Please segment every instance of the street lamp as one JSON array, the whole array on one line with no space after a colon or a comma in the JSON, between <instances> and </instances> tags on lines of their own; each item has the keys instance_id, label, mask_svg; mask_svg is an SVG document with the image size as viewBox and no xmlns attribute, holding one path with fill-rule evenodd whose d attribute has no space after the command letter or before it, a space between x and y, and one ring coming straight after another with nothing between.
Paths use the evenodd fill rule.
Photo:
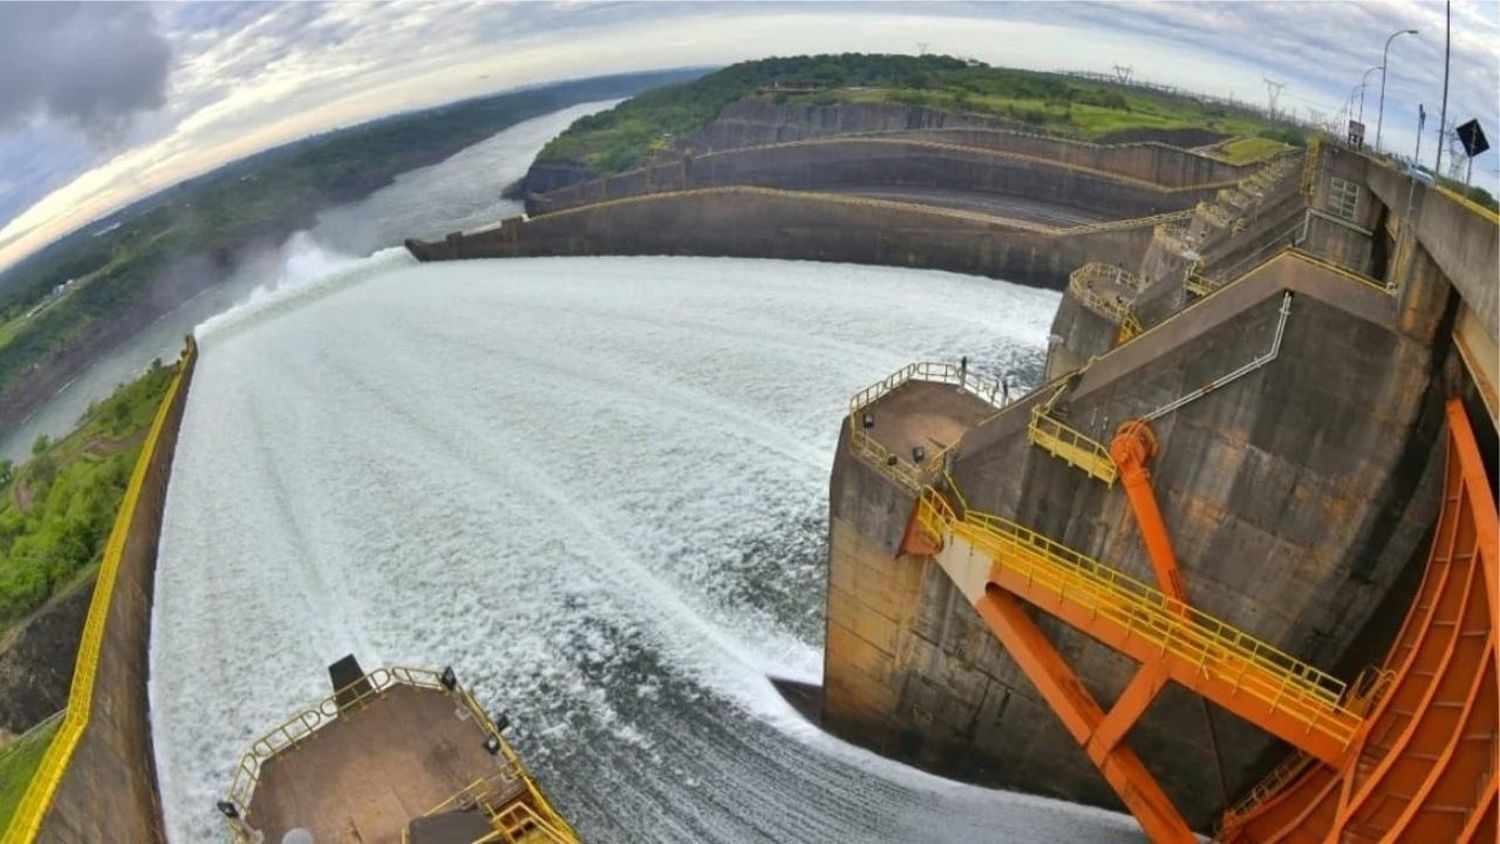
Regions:
<instances>
[{"instance_id":1,"label":"street lamp","mask_svg":"<svg viewBox=\"0 0 1500 844\"><path fill-rule=\"evenodd\" d=\"M1417 29L1399 30L1390 35L1386 41L1382 56L1382 63L1381 67L1382 77L1380 103L1377 119L1377 135L1375 145L1376 150L1380 150L1381 132L1383 121L1383 111L1388 61L1388 52L1392 41L1397 37L1403 34L1418 34Z\"/></svg>"},{"instance_id":2,"label":"street lamp","mask_svg":"<svg viewBox=\"0 0 1500 844\"><path fill-rule=\"evenodd\" d=\"M1370 67L1364 74L1359 88L1360 94L1359 122L1363 124L1364 120L1363 115L1363 111L1365 100L1365 91L1369 74L1375 71L1384 69L1384 65Z\"/></svg>"}]
</instances>

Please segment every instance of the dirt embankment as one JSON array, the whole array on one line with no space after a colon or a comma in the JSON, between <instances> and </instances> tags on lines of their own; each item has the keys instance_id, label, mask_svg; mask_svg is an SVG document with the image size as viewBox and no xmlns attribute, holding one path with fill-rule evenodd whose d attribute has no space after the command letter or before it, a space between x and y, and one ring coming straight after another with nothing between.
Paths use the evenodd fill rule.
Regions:
<instances>
[{"instance_id":1,"label":"dirt embankment","mask_svg":"<svg viewBox=\"0 0 1500 844\"><path fill-rule=\"evenodd\" d=\"M55 597L0 639L0 740L21 733L66 705L83 626L94 590L93 578L75 588Z\"/></svg>"}]
</instances>

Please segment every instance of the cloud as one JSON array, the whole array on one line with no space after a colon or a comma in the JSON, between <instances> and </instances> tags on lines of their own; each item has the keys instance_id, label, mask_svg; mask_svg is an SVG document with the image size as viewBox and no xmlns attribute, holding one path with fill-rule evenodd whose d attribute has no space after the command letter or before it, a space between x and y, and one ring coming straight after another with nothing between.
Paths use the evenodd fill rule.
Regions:
<instances>
[{"instance_id":1,"label":"cloud","mask_svg":"<svg viewBox=\"0 0 1500 844\"><path fill-rule=\"evenodd\" d=\"M0 96L0 131L11 129L37 114L74 124L97 138L117 135L135 112L158 109L165 103L173 49L160 32L150 7L134 4L0 3Z\"/></svg>"},{"instance_id":2,"label":"cloud","mask_svg":"<svg viewBox=\"0 0 1500 844\"><path fill-rule=\"evenodd\" d=\"M78 22L79 10L8 6L0 0L0 174L15 186L0 186L0 269L58 236L152 191L275 144L386 114L547 80L675 66L705 65L804 52L914 52L919 40L935 52L969 56L1000 66L1109 72L1114 64L1133 66L1137 78L1264 104L1266 75L1289 83L1278 104L1285 111L1332 118L1346 106L1366 67L1377 63L1387 33L1416 26L1423 32L1394 45L1383 123L1387 148L1412 150L1419 102L1430 112L1422 158L1432 160L1442 79L1442 4L1371 0L1361 3L1208 2L1010 3L495 3L182 3L151 7L91 5L85 11L101 20ZM41 46L19 45L72 77L91 78L66 65L81 62L99 76L122 59L101 46L80 58L78 29L118 33L102 39L170 43L170 85L140 99L148 103L108 148L88 148L68 126L85 120L60 121L28 70L25 103L6 105L18 31L28 28ZM1500 88L1500 3L1455 3L1449 124L1476 114L1491 131L1500 124L1494 93ZM1493 186L1493 152L1475 168L1475 180ZM1374 131L1379 75L1368 90L1368 121ZM37 18L22 28L17 8Z\"/></svg>"}]
</instances>

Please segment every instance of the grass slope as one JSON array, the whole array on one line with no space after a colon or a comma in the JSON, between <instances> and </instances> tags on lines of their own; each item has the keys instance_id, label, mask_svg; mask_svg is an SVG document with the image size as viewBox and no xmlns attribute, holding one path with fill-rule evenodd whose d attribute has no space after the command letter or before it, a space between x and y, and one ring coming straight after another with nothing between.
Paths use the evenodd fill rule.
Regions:
<instances>
[{"instance_id":1,"label":"grass slope","mask_svg":"<svg viewBox=\"0 0 1500 844\"><path fill-rule=\"evenodd\" d=\"M0 748L0 830L6 829L40 762L57 731L60 721L54 721L49 725L23 737L13 743Z\"/></svg>"}]
</instances>

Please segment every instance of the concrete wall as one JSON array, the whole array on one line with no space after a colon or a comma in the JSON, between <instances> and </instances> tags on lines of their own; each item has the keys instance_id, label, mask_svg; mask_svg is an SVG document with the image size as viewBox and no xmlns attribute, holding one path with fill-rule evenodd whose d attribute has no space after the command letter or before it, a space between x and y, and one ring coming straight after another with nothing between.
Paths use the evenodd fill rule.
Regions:
<instances>
[{"instance_id":1,"label":"concrete wall","mask_svg":"<svg viewBox=\"0 0 1500 844\"><path fill-rule=\"evenodd\" d=\"M1144 216L1187 208L1213 195L1213 187L1179 189L1188 161L1208 161L1159 144L1118 147L1081 146L1088 155L1068 155L1076 146L1063 141L1006 135L1027 140L1016 149L994 154L981 147L962 147L941 133L934 139L910 139L906 136L822 140L747 148L689 157L528 195L527 210L535 215L608 199L690 188L743 184L809 190L880 187L927 188L1034 198L1052 204L1079 207L1109 219ZM1206 175L1218 175L1212 167L1205 167Z\"/></svg>"},{"instance_id":2,"label":"concrete wall","mask_svg":"<svg viewBox=\"0 0 1500 844\"><path fill-rule=\"evenodd\" d=\"M1151 224L1084 232L1002 224L987 216L914 205L810 193L748 188L724 188L656 195L598 204L524 220L512 219L495 228L430 243L407 241L407 247L419 260L570 255L691 255L817 260L939 269L1006 279L1061 290L1070 271L1091 259L1136 266L1151 238Z\"/></svg>"},{"instance_id":3,"label":"concrete wall","mask_svg":"<svg viewBox=\"0 0 1500 844\"><path fill-rule=\"evenodd\" d=\"M96 661L97 667L88 719L56 790L36 840L49 842L164 841L154 765L147 697L148 650L155 564L159 532L176 440L196 357L187 357L180 384L167 410L129 519L112 587L106 590L103 573L93 603L108 602ZM87 658L87 631L80 659Z\"/></svg>"},{"instance_id":4,"label":"concrete wall","mask_svg":"<svg viewBox=\"0 0 1500 844\"><path fill-rule=\"evenodd\" d=\"M1119 422L1157 407L1244 363L1269 348L1284 288L1296 290L1278 361L1152 424L1163 450L1150 469L1193 603L1316 665L1352 678L1361 659L1378 660L1380 653L1356 641L1403 568L1423 556L1441 475L1441 413L1433 349L1404 330L1397 300L1306 263L1285 259L1096 361L1057 409L1069 423L1106 442ZM894 701L871 697L865 709L825 712L824 725L853 741L957 777L1110 806L1119 805L1078 748L969 606L943 578L924 578L917 608L895 640L889 686L900 691ZM1026 442L1025 425L1032 396L969 433L961 443L952 471L972 507L1007 515L1149 582L1152 571L1121 489L1106 487ZM1212 710L1220 764L1209 740L1202 703L1172 686L1133 730L1129 739L1192 824L1205 831L1225 803L1216 774L1221 764L1229 794L1238 795L1278 760L1278 742L1225 711ZM1101 702L1113 701L1134 669L1131 661L1038 613L1042 625ZM833 495L840 512L863 505L860 476L836 464ZM829 683L845 673L842 666L828 666ZM835 531L831 557L845 552ZM863 592L844 600L857 607Z\"/></svg>"},{"instance_id":5,"label":"concrete wall","mask_svg":"<svg viewBox=\"0 0 1500 844\"><path fill-rule=\"evenodd\" d=\"M1066 164L1100 170L1169 187L1220 184L1246 178L1264 164L1235 165L1176 147L1154 142L1119 144L1100 144L1036 134L977 128L920 129L903 135L1045 158L1050 158Z\"/></svg>"},{"instance_id":6,"label":"concrete wall","mask_svg":"<svg viewBox=\"0 0 1500 844\"><path fill-rule=\"evenodd\" d=\"M1365 178L1371 191L1398 224L1410 220L1411 233L1455 287L1483 324L1492 339L1500 338L1500 226L1493 215L1479 212L1462 204L1450 196L1404 175L1392 168L1371 161Z\"/></svg>"}]
</instances>

